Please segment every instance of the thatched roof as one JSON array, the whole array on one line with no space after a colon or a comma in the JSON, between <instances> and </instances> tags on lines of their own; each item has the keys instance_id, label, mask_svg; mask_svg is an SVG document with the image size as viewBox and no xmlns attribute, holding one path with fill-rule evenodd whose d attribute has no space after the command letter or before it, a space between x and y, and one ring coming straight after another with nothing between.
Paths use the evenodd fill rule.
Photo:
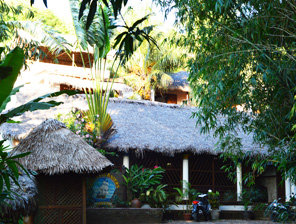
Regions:
<instances>
[{"instance_id":1,"label":"thatched roof","mask_svg":"<svg viewBox=\"0 0 296 224\"><path fill-rule=\"evenodd\" d=\"M135 150L139 153L149 150L166 154L171 155L176 153L189 152L196 154L206 153L213 154L217 154L214 150L218 139L213 137L213 133L207 134L201 134L200 131L201 126L196 126L196 120L191 118L193 112L197 112L197 108L191 107L183 107L179 105L175 105L156 102L112 99L109 103L109 111L117 129L117 133L109 140L105 146L108 149L122 151ZM253 143L253 136L245 134L238 129L236 135L242 139L243 150L257 152L265 153L265 149L260 148L259 145Z\"/></svg>"},{"instance_id":2,"label":"thatched roof","mask_svg":"<svg viewBox=\"0 0 296 224\"><path fill-rule=\"evenodd\" d=\"M105 144L106 149L113 150L124 151L135 150L139 153L148 150L164 153L171 155L181 152L192 152L196 154L207 152L206 153L215 154L214 150L217 139L213 137L213 133L207 134L200 134L200 126L196 126L196 120L191 118L193 112L197 112L197 108L191 107L184 107L177 105L167 104L158 102L142 101L118 99L114 98L109 101L108 109L115 124L117 133ZM31 113L26 113L19 119L25 123L17 124L3 124L0 128L4 137L19 139L24 138L31 128L35 126L37 122L41 123L44 119L54 117L59 111L63 112L70 111L72 107L77 107L85 110L87 107L86 101L83 95L60 98L67 103L46 111L38 111ZM265 152L266 150L259 147L259 145L253 144L253 136L245 134L238 129L236 135L242 138L243 150L248 151L256 151ZM18 99L26 98L25 94Z\"/></svg>"},{"instance_id":3,"label":"thatched roof","mask_svg":"<svg viewBox=\"0 0 296 224\"><path fill-rule=\"evenodd\" d=\"M43 122L32 131L30 132L28 136L19 143L12 151L12 155L27 152L32 152L27 156L18 160L25 168L36 171L36 172L50 175L68 173L72 172L75 173L90 173L99 172L104 168L113 164L110 161L87 143L83 139L72 132L62 123L54 119L50 119Z\"/></svg>"},{"instance_id":4,"label":"thatched roof","mask_svg":"<svg viewBox=\"0 0 296 224\"><path fill-rule=\"evenodd\" d=\"M85 88L91 88L93 85L92 77L92 73L90 68L85 68L69 66L56 64L42 63L34 63L30 68L30 70L22 72L23 79L27 78L27 82L31 82L33 76L35 82L44 82L53 85L57 85L62 84L71 86L76 89L81 90ZM133 95L133 89L129 86L123 83L119 83L113 82L112 89L120 94L123 98L127 98ZM110 88L112 83L103 82L102 85L105 90L108 85L108 91ZM111 72L107 70L104 73L104 80L107 80ZM93 69L93 74L95 74L94 71Z\"/></svg>"},{"instance_id":5,"label":"thatched roof","mask_svg":"<svg viewBox=\"0 0 296 224\"><path fill-rule=\"evenodd\" d=\"M23 174L19 176L19 183L21 187L22 188L18 187L11 179L11 192L15 192L10 195L11 199L6 199L3 201L7 204L0 204L0 216L6 218L10 218L14 220L18 220L22 214L22 216L27 216L32 214L37 208L37 192L38 194L35 178L34 176L30 175L30 177L24 174Z\"/></svg>"},{"instance_id":6,"label":"thatched roof","mask_svg":"<svg viewBox=\"0 0 296 224\"><path fill-rule=\"evenodd\" d=\"M173 78L173 83L167 88L170 90L180 90L185 92L189 92L190 88L189 83L187 80L189 75L189 73L185 71L180 71L182 72L172 73L168 74Z\"/></svg>"}]
</instances>

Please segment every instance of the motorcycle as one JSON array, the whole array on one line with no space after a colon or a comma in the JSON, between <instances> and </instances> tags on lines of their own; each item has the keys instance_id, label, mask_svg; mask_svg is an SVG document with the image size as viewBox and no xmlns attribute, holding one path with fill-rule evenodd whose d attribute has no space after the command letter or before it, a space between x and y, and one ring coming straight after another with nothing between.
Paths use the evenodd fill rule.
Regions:
<instances>
[{"instance_id":1,"label":"motorcycle","mask_svg":"<svg viewBox=\"0 0 296 224\"><path fill-rule=\"evenodd\" d=\"M281 199L276 199L267 207L267 211L271 212L270 213L270 219L275 222L284 221L295 221L296 219L296 215L295 211L292 210L291 207L290 203L283 203L277 202Z\"/></svg>"},{"instance_id":2,"label":"motorcycle","mask_svg":"<svg viewBox=\"0 0 296 224\"><path fill-rule=\"evenodd\" d=\"M197 196L197 200L194 200L192 203L193 208L192 211L192 216L195 222L196 221L200 221L203 216L204 218L204 220L207 221L211 218L211 207L209 202L207 198L208 195L206 194L202 194Z\"/></svg>"}]
</instances>

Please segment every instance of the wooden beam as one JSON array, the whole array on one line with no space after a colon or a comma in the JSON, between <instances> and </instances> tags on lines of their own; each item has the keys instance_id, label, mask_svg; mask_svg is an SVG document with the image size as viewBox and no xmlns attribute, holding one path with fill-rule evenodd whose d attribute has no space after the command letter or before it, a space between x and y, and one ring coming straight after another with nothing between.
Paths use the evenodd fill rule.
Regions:
<instances>
[{"instance_id":1,"label":"wooden beam","mask_svg":"<svg viewBox=\"0 0 296 224\"><path fill-rule=\"evenodd\" d=\"M86 179L84 174L83 177L83 182L82 180L83 187L82 194L83 192L82 198L83 196L83 208L82 210L83 214L83 218L82 223L85 224L86 224Z\"/></svg>"}]
</instances>

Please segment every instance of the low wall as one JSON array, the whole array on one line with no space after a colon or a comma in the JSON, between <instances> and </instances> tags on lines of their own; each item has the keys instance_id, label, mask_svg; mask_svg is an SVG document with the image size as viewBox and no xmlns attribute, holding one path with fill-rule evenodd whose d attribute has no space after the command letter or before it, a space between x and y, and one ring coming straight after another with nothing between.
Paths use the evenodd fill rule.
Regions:
<instances>
[{"instance_id":1,"label":"low wall","mask_svg":"<svg viewBox=\"0 0 296 224\"><path fill-rule=\"evenodd\" d=\"M141 208L87 208L86 214L87 216L87 224L97 224L101 223L103 224L126 223L132 224L149 223L160 223L162 222L163 214L163 210L160 208L143 209Z\"/></svg>"}]
</instances>

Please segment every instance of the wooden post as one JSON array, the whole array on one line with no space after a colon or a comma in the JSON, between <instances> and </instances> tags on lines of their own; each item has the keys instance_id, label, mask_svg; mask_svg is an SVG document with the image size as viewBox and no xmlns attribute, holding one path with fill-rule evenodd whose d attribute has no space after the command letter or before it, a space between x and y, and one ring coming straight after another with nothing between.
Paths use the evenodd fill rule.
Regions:
<instances>
[{"instance_id":1,"label":"wooden post","mask_svg":"<svg viewBox=\"0 0 296 224\"><path fill-rule=\"evenodd\" d=\"M86 179L84 174L83 177L83 182L82 180L83 188L83 193L82 191L83 195L83 208L82 210L83 214L82 218L83 217L82 223L85 224L86 224Z\"/></svg>"},{"instance_id":2,"label":"wooden post","mask_svg":"<svg viewBox=\"0 0 296 224\"><path fill-rule=\"evenodd\" d=\"M212 191L215 192L215 156L213 156L212 165Z\"/></svg>"}]
</instances>

